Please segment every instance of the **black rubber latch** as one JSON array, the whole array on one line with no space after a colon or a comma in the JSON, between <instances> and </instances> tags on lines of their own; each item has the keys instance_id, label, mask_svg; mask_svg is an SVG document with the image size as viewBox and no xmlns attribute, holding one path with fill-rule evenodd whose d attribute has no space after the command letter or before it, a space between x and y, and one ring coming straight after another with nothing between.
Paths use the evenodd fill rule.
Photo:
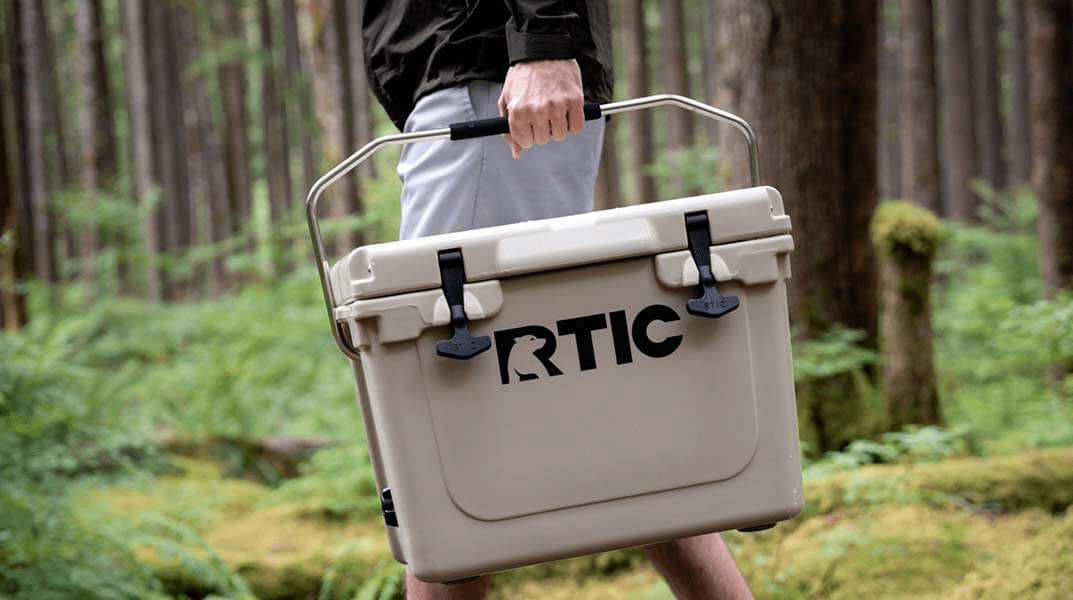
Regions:
<instances>
[{"instance_id":1,"label":"black rubber latch","mask_svg":"<svg viewBox=\"0 0 1073 600\"><path fill-rule=\"evenodd\" d=\"M688 300L686 309L690 314L708 318L718 318L736 309L740 304L737 296L720 294L716 288L716 281L711 268L709 220L706 211L685 214L685 220L689 249L698 269L702 297Z\"/></svg>"},{"instance_id":2,"label":"black rubber latch","mask_svg":"<svg viewBox=\"0 0 1073 600\"><path fill-rule=\"evenodd\" d=\"M467 318L465 314L463 288L465 281L465 273L461 249L439 251L438 257L442 288L449 306L451 318L451 339L437 342L437 354L443 357L457 359L469 359L491 348L491 338L487 336L475 337L471 335Z\"/></svg>"},{"instance_id":3,"label":"black rubber latch","mask_svg":"<svg viewBox=\"0 0 1073 600\"><path fill-rule=\"evenodd\" d=\"M399 527L399 525L395 511L394 505L391 494L390 488L384 488L381 493L381 510L385 524L390 527Z\"/></svg>"}]
</instances>

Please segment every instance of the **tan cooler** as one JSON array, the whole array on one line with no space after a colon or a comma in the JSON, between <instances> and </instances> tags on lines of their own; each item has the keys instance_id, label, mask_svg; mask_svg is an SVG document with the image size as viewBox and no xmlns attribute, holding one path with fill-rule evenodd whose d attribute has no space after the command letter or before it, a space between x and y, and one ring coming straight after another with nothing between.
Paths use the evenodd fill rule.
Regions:
<instances>
[{"instance_id":1,"label":"tan cooler","mask_svg":"<svg viewBox=\"0 0 1073 600\"><path fill-rule=\"evenodd\" d=\"M741 190L358 248L328 270L315 217L310 219L337 339L354 364L367 438L381 489L387 530L395 556L424 581L449 581L537 562L734 528L760 528L796 515L803 505L786 299L792 238L780 195L768 186ZM327 185L358 163L361 151L322 180ZM658 97L633 102L624 109L656 103L681 104L686 98Z\"/></svg>"}]
</instances>

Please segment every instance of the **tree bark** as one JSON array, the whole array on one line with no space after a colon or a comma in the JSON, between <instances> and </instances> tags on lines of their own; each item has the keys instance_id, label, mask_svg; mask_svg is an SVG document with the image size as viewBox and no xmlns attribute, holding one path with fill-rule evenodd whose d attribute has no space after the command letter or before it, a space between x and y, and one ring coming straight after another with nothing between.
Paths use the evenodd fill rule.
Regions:
<instances>
[{"instance_id":1,"label":"tree bark","mask_svg":"<svg viewBox=\"0 0 1073 600\"><path fill-rule=\"evenodd\" d=\"M683 0L660 0L661 59L664 90L668 93L690 96L690 91L687 54L686 49L685 21ZM667 133L666 144L668 151L683 149L693 147L695 139L694 130L695 125L692 113L678 109L673 109L667 112Z\"/></svg>"},{"instance_id":2,"label":"tree bark","mask_svg":"<svg viewBox=\"0 0 1073 600\"><path fill-rule=\"evenodd\" d=\"M1003 158L1004 136L1000 106L1001 94L999 85L998 52L998 25L997 0L972 0L972 26L976 111L976 121L979 173L982 180L997 191L1006 188L1006 170Z\"/></svg>"},{"instance_id":3,"label":"tree bark","mask_svg":"<svg viewBox=\"0 0 1073 600\"><path fill-rule=\"evenodd\" d=\"M900 119L901 130L902 197L920 205L935 213L940 213L940 178L938 148L938 136L933 9L932 0L901 0L901 32L902 86Z\"/></svg>"},{"instance_id":4,"label":"tree bark","mask_svg":"<svg viewBox=\"0 0 1073 600\"><path fill-rule=\"evenodd\" d=\"M122 12L126 42L127 87L129 99L130 131L134 169L135 195L142 217L142 239L145 264L145 294L148 300L156 302L162 299L162 284L158 267L158 234L153 207L159 186L154 167L151 134L150 84L147 70L144 28L145 18L145 0L125 0L122 4Z\"/></svg>"},{"instance_id":5,"label":"tree bark","mask_svg":"<svg viewBox=\"0 0 1073 600\"><path fill-rule=\"evenodd\" d=\"M977 175L977 147L975 127L975 105L968 0L942 0L943 19L945 26L943 53L942 95L943 99L943 149L947 179L948 204L942 213L960 221L970 223L978 221L978 200L971 187L972 179Z\"/></svg>"},{"instance_id":6,"label":"tree bark","mask_svg":"<svg viewBox=\"0 0 1073 600\"><path fill-rule=\"evenodd\" d=\"M80 179L82 192L87 199L94 199L104 186L110 183L115 174L114 134L110 133L110 97L108 93L107 71L103 55L104 32L101 25L100 0L78 0L75 7L76 51L78 64L80 100L79 106L80 152ZM88 262L96 253L100 244L98 223L89 223L81 225L78 236L79 255ZM95 285L95 271L91 268L84 268L82 274L84 283L91 286Z\"/></svg>"},{"instance_id":7,"label":"tree bark","mask_svg":"<svg viewBox=\"0 0 1073 600\"><path fill-rule=\"evenodd\" d=\"M350 78L353 122L352 141L352 151L361 147L373 139L372 109L370 91L365 71L364 50L362 40L362 25L364 0L345 0L346 10L346 28L349 54L348 58ZM373 179L376 175L373 161L367 161L358 167L357 174L363 179Z\"/></svg>"},{"instance_id":8,"label":"tree bark","mask_svg":"<svg viewBox=\"0 0 1073 600\"><path fill-rule=\"evenodd\" d=\"M706 0L704 4L705 16L705 25L702 29L702 43L703 47L702 62L702 71L705 103L718 107L720 80L723 74L718 56L720 52L719 36L720 32L720 8L721 0ZM711 119L704 119L704 128L708 146L712 148L718 148L722 140L722 127L720 123Z\"/></svg>"},{"instance_id":9,"label":"tree bark","mask_svg":"<svg viewBox=\"0 0 1073 600\"><path fill-rule=\"evenodd\" d=\"M879 70L878 91L878 185L880 198L898 198L902 196L902 189L901 185L902 173L899 106L900 102L902 73L900 52L901 44L900 13L899 0L881 0L879 20L880 47L878 57Z\"/></svg>"},{"instance_id":10,"label":"tree bark","mask_svg":"<svg viewBox=\"0 0 1073 600\"><path fill-rule=\"evenodd\" d=\"M342 159L347 148L348 127L344 107L348 106L340 42L342 36L338 34L338 22L334 17L334 6L338 0L315 0L311 5L314 27L312 32L315 63L314 92L322 146L323 150L321 170L325 171ZM327 190L321 205L331 218L340 219L348 216L354 204L355 192L352 178L344 177ZM337 256L349 251L355 246L356 238L351 231L341 231L334 241L328 243L329 250Z\"/></svg>"},{"instance_id":11,"label":"tree bark","mask_svg":"<svg viewBox=\"0 0 1073 600\"><path fill-rule=\"evenodd\" d=\"M1025 9L1023 0L1010 0L1008 4L1008 14L1006 28L1009 37L1008 58L1008 68L1010 84L1010 95L1009 116L1007 124L1009 183L1016 184L1024 184L1030 181L1032 169L1032 157L1031 128L1029 116L1029 79L1027 63Z\"/></svg>"},{"instance_id":12,"label":"tree bark","mask_svg":"<svg viewBox=\"0 0 1073 600\"><path fill-rule=\"evenodd\" d=\"M301 152L302 174L300 185L300 193L296 197L303 198L315 181L317 175L313 147L313 135L315 116L312 100L311 69L309 65L312 53L303 50L301 42L302 37L299 33L299 21L294 0L283 0L283 34L287 60L287 67L285 71L285 83L288 95L293 99L291 106L297 109L290 111L294 125L293 131L297 132Z\"/></svg>"},{"instance_id":13,"label":"tree bark","mask_svg":"<svg viewBox=\"0 0 1073 600\"><path fill-rule=\"evenodd\" d=\"M806 240L792 256L794 275L789 293L791 321L806 340L820 336L836 323L865 332L867 345L875 347L877 334L877 282L875 255L868 233L870 219L877 204L877 100L878 0L742 0L740 19L731 46L742 50L741 108L744 116L754 125L759 140L764 181L780 190L798 240ZM801 396L803 414L815 424L816 439L821 451L840 447L861 432L852 430L861 420L862 400L854 397L848 376L815 384L822 389Z\"/></svg>"},{"instance_id":14,"label":"tree bark","mask_svg":"<svg viewBox=\"0 0 1073 600\"><path fill-rule=\"evenodd\" d=\"M617 118L606 121L594 196L594 210L602 210L623 205L620 184L619 159L618 155L616 133L618 122Z\"/></svg>"},{"instance_id":15,"label":"tree bark","mask_svg":"<svg viewBox=\"0 0 1073 600\"><path fill-rule=\"evenodd\" d=\"M16 283L20 275L17 253L19 248L18 240L20 233L18 223L19 192L16 178L11 174L7 143L8 139L7 114L5 103L0 102L0 331L15 333L25 322L25 300ZM4 61L12 59L4 52L0 67L6 66ZM3 25L10 31L12 22L9 21Z\"/></svg>"},{"instance_id":16,"label":"tree bark","mask_svg":"<svg viewBox=\"0 0 1073 600\"><path fill-rule=\"evenodd\" d=\"M199 241L215 245L215 250L208 266L208 286L211 294L217 295L230 288L230 276L226 269L221 247L232 233L229 189L224 148L215 127L211 101L207 92L204 76L190 72L190 67L198 60L198 49L204 45L198 34L194 15L187 10L179 10L177 17L177 34L179 41L181 70L186 76L184 80L186 91L183 95L184 111L188 144L191 150L188 166L196 217L203 225L200 229L203 236Z\"/></svg>"},{"instance_id":17,"label":"tree bark","mask_svg":"<svg viewBox=\"0 0 1073 600\"><path fill-rule=\"evenodd\" d=\"M21 0L20 9L22 39L25 63L25 96L27 151L24 160L27 176L27 193L30 203L33 250L31 254L36 277L43 282L55 283L57 278L54 258L52 214L49 205L45 139L46 119L46 110L44 94L44 40L37 35L40 16L40 0Z\"/></svg>"},{"instance_id":18,"label":"tree bark","mask_svg":"<svg viewBox=\"0 0 1073 600\"><path fill-rule=\"evenodd\" d=\"M228 221L232 228L232 234L244 233L243 229L251 226L251 184L248 127L249 118L246 103L248 88L246 75L242 60L235 58L220 66L219 72L220 84L224 104L225 160L228 184L228 194L231 215ZM245 44L245 32L238 3L232 2L222 2L218 4L223 9L223 33L226 38L236 44ZM253 236L249 235L245 248L251 252L254 246Z\"/></svg>"},{"instance_id":19,"label":"tree bark","mask_svg":"<svg viewBox=\"0 0 1073 600\"><path fill-rule=\"evenodd\" d=\"M49 5L42 0L36 0L37 9L35 26L41 51L41 66L43 70L40 77L46 122L46 141L47 153L50 159L48 167L53 167L50 179L52 189L71 189L77 184L77 178L67 144L68 136L63 115L67 108L63 105L59 87L56 55L48 10ZM60 219L53 219L54 236L59 225Z\"/></svg>"},{"instance_id":20,"label":"tree bark","mask_svg":"<svg viewBox=\"0 0 1073 600\"><path fill-rule=\"evenodd\" d=\"M289 147L286 128L286 113L277 83L278 71L278 51L273 41L272 16L268 0L259 0L259 22L261 33L261 43L264 60L261 76L266 164L272 223L281 223L289 212L291 182L288 163L288 153Z\"/></svg>"},{"instance_id":21,"label":"tree bark","mask_svg":"<svg viewBox=\"0 0 1073 600\"><path fill-rule=\"evenodd\" d=\"M1073 290L1073 142L1073 41L1073 6L1066 0L1026 0L1028 32L1031 108L1034 158L1033 185L1039 200L1038 226L1041 246L1041 273L1047 297L1053 300L1059 290Z\"/></svg>"},{"instance_id":22,"label":"tree bark","mask_svg":"<svg viewBox=\"0 0 1073 600\"><path fill-rule=\"evenodd\" d=\"M631 200L635 203L658 201L654 178L648 171L653 159L652 120L651 111L642 110L629 113L627 119L630 140L628 156L628 162L630 173ZM648 54L647 50L643 0L625 0L623 4L623 26L627 95L632 98L641 97L649 94Z\"/></svg>"}]
</instances>

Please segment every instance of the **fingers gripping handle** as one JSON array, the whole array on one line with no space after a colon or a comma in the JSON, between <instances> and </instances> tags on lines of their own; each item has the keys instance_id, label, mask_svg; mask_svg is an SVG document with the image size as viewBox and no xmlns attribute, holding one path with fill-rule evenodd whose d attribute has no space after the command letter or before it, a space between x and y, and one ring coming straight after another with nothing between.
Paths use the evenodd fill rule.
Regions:
<instances>
[{"instance_id":1,"label":"fingers gripping handle","mask_svg":"<svg viewBox=\"0 0 1073 600\"><path fill-rule=\"evenodd\" d=\"M509 123L507 117L496 117L485 119L449 124L451 140L463 140L505 134L509 133ZM601 105L589 102L584 105L585 120L595 120L602 116Z\"/></svg>"}]
</instances>

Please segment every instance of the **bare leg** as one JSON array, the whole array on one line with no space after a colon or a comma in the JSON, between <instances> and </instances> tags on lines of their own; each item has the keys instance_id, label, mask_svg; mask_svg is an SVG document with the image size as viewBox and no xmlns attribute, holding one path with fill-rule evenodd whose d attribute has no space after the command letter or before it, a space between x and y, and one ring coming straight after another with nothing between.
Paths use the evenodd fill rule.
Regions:
<instances>
[{"instance_id":1,"label":"bare leg","mask_svg":"<svg viewBox=\"0 0 1073 600\"><path fill-rule=\"evenodd\" d=\"M719 534L715 533L646 546L644 551L659 573L664 577L672 591L679 600L753 600L745 580Z\"/></svg>"},{"instance_id":2,"label":"bare leg","mask_svg":"<svg viewBox=\"0 0 1073 600\"><path fill-rule=\"evenodd\" d=\"M406 599L411 600L484 600L490 581L490 576L484 575L473 581L457 584L441 584L424 582L414 577L407 568L406 575Z\"/></svg>"}]
</instances>

